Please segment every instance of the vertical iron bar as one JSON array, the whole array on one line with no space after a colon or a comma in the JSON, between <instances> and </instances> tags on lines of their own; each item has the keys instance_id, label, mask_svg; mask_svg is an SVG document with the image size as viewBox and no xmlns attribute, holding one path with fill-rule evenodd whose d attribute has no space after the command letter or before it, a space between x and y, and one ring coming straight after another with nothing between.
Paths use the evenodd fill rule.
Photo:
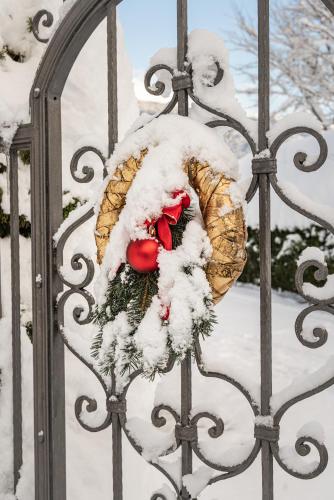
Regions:
<instances>
[{"instance_id":1,"label":"vertical iron bar","mask_svg":"<svg viewBox=\"0 0 334 500\"><path fill-rule=\"evenodd\" d=\"M20 260L19 237L19 199L18 192L19 188L18 183L18 154L16 150L10 150L9 172L10 176L10 224L11 246L11 284L12 318L12 358L13 378L12 382L13 398L13 448L14 470L14 492L18 484L22 463L22 406L21 351L20 312Z\"/></svg>"},{"instance_id":2,"label":"vertical iron bar","mask_svg":"<svg viewBox=\"0 0 334 500\"><path fill-rule=\"evenodd\" d=\"M48 184L49 189L48 204L48 265L52 278L48 285L48 297L50 312L49 343L49 361L51 373L51 380L49 380L50 402L50 408L49 417L51 421L49 425L51 442L50 459L50 465L52 474L51 481L51 500L66 500L66 444L65 401L65 371L64 344L59 333L63 321L58 321L57 298L63 288L58 274L53 242L53 237L63 220L62 153L61 97L50 92L47 97L48 129L48 143L47 147L48 155Z\"/></svg>"},{"instance_id":3,"label":"vertical iron bar","mask_svg":"<svg viewBox=\"0 0 334 500\"><path fill-rule=\"evenodd\" d=\"M39 119L34 133L31 161L31 190L32 246L32 288L33 310L33 358L34 380L34 435L35 457L35 500L50 500L50 493L48 485L50 480L49 465L49 442L47 433L48 425L48 411L47 402L49 397L47 379L49 375L45 364L48 357L48 353L46 345L46 335L47 329L43 312L45 306L43 284L42 282L37 288L36 279L37 274L42 277L46 276L44 255L45 241L45 232L44 211L41 207L45 208L45 192L43 188L45 172L44 142L45 136L43 124L45 120L45 106L44 99L35 99L33 110Z\"/></svg>"},{"instance_id":4,"label":"vertical iron bar","mask_svg":"<svg viewBox=\"0 0 334 500\"><path fill-rule=\"evenodd\" d=\"M181 426L188 426L190 422L190 414L192 407L192 378L191 353L188 352L181 365ZM179 72L185 71L185 66L187 51L188 29L188 25L187 0L177 0L177 67ZM182 441L182 476L192 473L192 454L191 443L187 441ZM178 114L184 116L188 116L188 95L186 90L178 90ZM183 485L181 495L184 500L190 499L190 496Z\"/></svg>"},{"instance_id":5,"label":"vertical iron bar","mask_svg":"<svg viewBox=\"0 0 334 500\"><path fill-rule=\"evenodd\" d=\"M115 145L118 141L118 84L117 77L118 79L117 56L117 10L116 1L114 0L108 4L107 19L107 40L108 62L108 122L109 144L109 156L113 153Z\"/></svg>"},{"instance_id":6,"label":"vertical iron bar","mask_svg":"<svg viewBox=\"0 0 334 500\"><path fill-rule=\"evenodd\" d=\"M258 0L258 80L259 84L258 95L258 112L259 116L258 121L258 136L259 150L262 151L268 147L268 142L266 134L270 126L270 68L269 64L270 60L269 33L269 0Z\"/></svg>"},{"instance_id":7,"label":"vertical iron bar","mask_svg":"<svg viewBox=\"0 0 334 500\"><path fill-rule=\"evenodd\" d=\"M190 414L192 407L192 376L191 353L188 352L185 359L182 361L181 368L181 426L188 426L190 422L189 421ZM191 442L182 440L182 477L187 474L192 474L192 455ZM181 494L183 499L187 500L191 497L183 485Z\"/></svg>"},{"instance_id":8,"label":"vertical iron bar","mask_svg":"<svg viewBox=\"0 0 334 500\"><path fill-rule=\"evenodd\" d=\"M261 415L270 415L270 400L272 393L272 326L271 281L271 231L270 208L270 182L268 174L260 174L259 179L259 228L260 250L260 310L261 332ZM269 23L269 0L258 0L258 71L259 89L258 96L259 100L258 107L259 111L258 130L258 136L259 152L269 147L266 134L270 126L270 72ZM269 442L262 440L262 500L273 500L273 459Z\"/></svg>"},{"instance_id":9,"label":"vertical iron bar","mask_svg":"<svg viewBox=\"0 0 334 500\"><path fill-rule=\"evenodd\" d=\"M122 455L122 431L119 414L113 411L112 416L112 459L113 481L113 500L123 500L123 478ZM116 393L116 382L114 372L112 375L112 395L117 398Z\"/></svg>"},{"instance_id":10,"label":"vertical iron bar","mask_svg":"<svg viewBox=\"0 0 334 500\"><path fill-rule=\"evenodd\" d=\"M113 153L115 145L118 141L118 90L117 45L117 12L116 1L109 2L107 13L107 49L108 79L108 128L109 150L109 156ZM122 455L122 431L119 414L113 412L112 417L112 456L113 478L113 498L119 500L123 500L123 478ZM113 373L112 380L112 394L116 397L115 377Z\"/></svg>"},{"instance_id":11,"label":"vertical iron bar","mask_svg":"<svg viewBox=\"0 0 334 500\"><path fill-rule=\"evenodd\" d=\"M179 72L183 72L185 70L185 66L187 51L188 25L187 0L177 0L177 67ZM178 114L184 116L188 116L188 99L187 90L178 90Z\"/></svg>"}]
</instances>

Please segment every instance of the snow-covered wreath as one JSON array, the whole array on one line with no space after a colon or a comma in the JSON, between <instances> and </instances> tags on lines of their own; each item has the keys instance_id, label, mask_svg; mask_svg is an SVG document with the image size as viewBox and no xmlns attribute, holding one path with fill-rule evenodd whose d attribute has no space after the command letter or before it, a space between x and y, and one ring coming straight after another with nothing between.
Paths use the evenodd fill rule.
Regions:
<instances>
[{"instance_id":1,"label":"snow-covered wreath","mask_svg":"<svg viewBox=\"0 0 334 500\"><path fill-rule=\"evenodd\" d=\"M206 337L211 333L215 319L213 304L219 301L242 272L246 259L246 232L242 207L242 199L237 186L237 163L231 152L212 130L187 118L175 116L162 116L126 138L117 148L108 165L110 173L103 188L103 193L97 207L98 214L96 228L97 259L102 268L97 284L98 301L93 318L99 327L99 334L94 338L92 353L99 363L102 372L106 374L113 370L121 376L129 370L142 369L145 375L151 376L163 370L171 358L183 359L199 337Z\"/></svg>"}]
</instances>

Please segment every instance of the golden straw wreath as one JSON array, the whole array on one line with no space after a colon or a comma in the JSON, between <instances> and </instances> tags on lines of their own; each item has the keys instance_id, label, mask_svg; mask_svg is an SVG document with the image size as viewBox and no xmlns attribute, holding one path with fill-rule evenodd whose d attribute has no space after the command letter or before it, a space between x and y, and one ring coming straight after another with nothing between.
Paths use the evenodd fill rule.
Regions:
<instances>
[{"instance_id":1,"label":"golden straw wreath","mask_svg":"<svg viewBox=\"0 0 334 500\"><path fill-rule=\"evenodd\" d=\"M197 194L205 228L212 246L212 256L206 268L206 275L211 288L214 303L218 303L241 274L246 262L246 247L247 233L242 208L234 206L230 193L230 187L234 180L227 177L223 174L214 172L209 164L200 162L193 158L184 163L184 169L188 176L190 184ZM117 222L121 211L125 205L127 193L137 172L140 168L147 151L143 150L139 159L132 157L118 166L104 193L97 220L95 236L97 248L97 260L100 265L104 256L110 233Z\"/></svg>"}]
</instances>

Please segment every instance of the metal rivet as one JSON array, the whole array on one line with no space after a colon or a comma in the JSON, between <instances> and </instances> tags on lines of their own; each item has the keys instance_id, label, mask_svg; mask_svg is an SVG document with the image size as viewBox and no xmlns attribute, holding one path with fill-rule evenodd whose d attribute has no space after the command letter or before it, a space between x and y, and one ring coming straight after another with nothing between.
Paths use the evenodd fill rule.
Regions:
<instances>
[{"instance_id":1,"label":"metal rivet","mask_svg":"<svg viewBox=\"0 0 334 500\"><path fill-rule=\"evenodd\" d=\"M44 431L42 430L41 429L38 433L38 441L41 443L45 442L44 441Z\"/></svg>"},{"instance_id":2,"label":"metal rivet","mask_svg":"<svg viewBox=\"0 0 334 500\"><path fill-rule=\"evenodd\" d=\"M36 287L41 289L43 280L41 274L38 274L35 279Z\"/></svg>"}]
</instances>

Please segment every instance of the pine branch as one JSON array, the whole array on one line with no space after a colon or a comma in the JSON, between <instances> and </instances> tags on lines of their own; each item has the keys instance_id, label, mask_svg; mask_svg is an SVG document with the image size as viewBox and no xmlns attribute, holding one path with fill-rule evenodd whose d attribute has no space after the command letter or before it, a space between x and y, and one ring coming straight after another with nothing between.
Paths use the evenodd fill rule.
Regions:
<instances>
[{"instance_id":1,"label":"pine branch","mask_svg":"<svg viewBox=\"0 0 334 500\"><path fill-rule=\"evenodd\" d=\"M135 270L128 265L123 265L108 286L104 303L95 309L93 319L94 323L98 325L99 330L93 341L91 349L92 356L99 361L100 372L108 376L117 365L117 372L123 375L143 368L143 355L134 341L135 334L146 313L152 302L153 298L159 292L158 288L159 270L148 273L141 273ZM120 312L125 312L131 329L125 341L124 337L119 345L116 339L109 347L108 352L103 354L104 358L100 359L103 340L103 331L107 324L114 321ZM203 317L194 319L192 330L193 342L200 337L204 338L211 334L213 327L216 322L211 298L204 298L205 312ZM187 225L195 217L192 208L183 211L177 224L171 226L173 249L177 248L182 242L183 235ZM145 367L143 372L144 376L151 380L166 368L166 360L162 360L158 364L149 368ZM167 352L177 361L181 361L186 353L174 351L171 338L168 334L168 320L167 323ZM192 275L193 267L189 266L183 269L184 274Z\"/></svg>"}]
</instances>

